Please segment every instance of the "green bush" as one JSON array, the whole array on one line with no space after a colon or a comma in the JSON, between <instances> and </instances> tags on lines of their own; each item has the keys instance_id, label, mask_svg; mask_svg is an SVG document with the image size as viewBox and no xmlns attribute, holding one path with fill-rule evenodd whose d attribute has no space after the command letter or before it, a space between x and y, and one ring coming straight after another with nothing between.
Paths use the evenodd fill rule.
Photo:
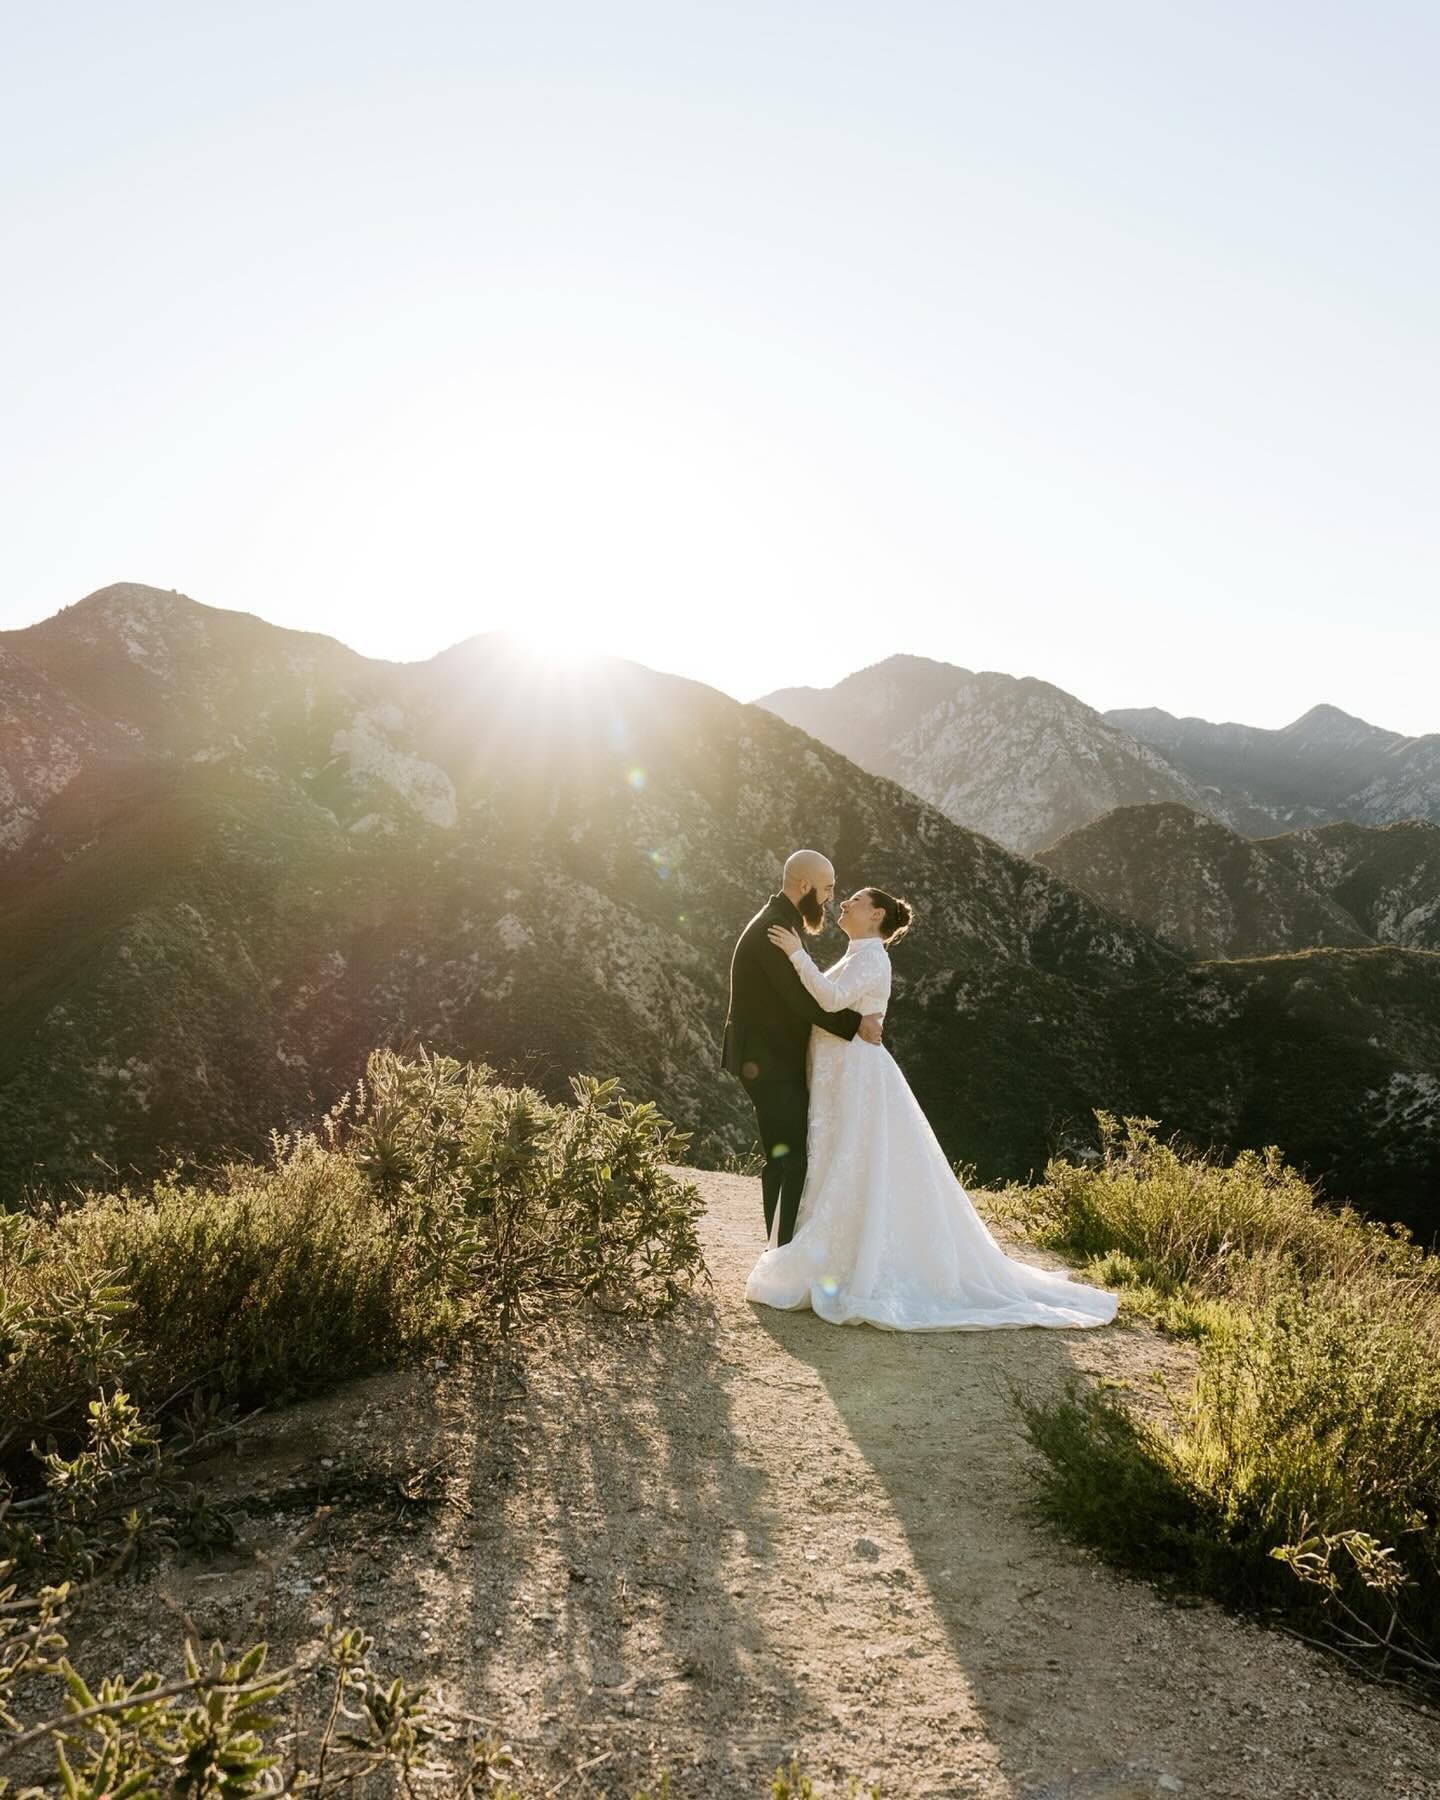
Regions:
<instances>
[{"instance_id":1,"label":"green bush","mask_svg":"<svg viewBox=\"0 0 1440 1800\"><path fill-rule=\"evenodd\" d=\"M1135 1260L1145 1281L1171 1292L1183 1285L1211 1293L1227 1291L1236 1272L1261 1259L1313 1274L1433 1271L1434 1266L1403 1227L1367 1219L1349 1206L1326 1207L1303 1176L1285 1163L1278 1145L1240 1152L1229 1165L1155 1137L1156 1120L1095 1110L1102 1145L1100 1163L1086 1167L1051 1158L1038 1186L1008 1185L995 1195L996 1212L1022 1227L1035 1241L1080 1259L1121 1251Z\"/></svg>"},{"instance_id":2,"label":"green bush","mask_svg":"<svg viewBox=\"0 0 1440 1800\"><path fill-rule=\"evenodd\" d=\"M283 1400L322 1384L337 1370L363 1373L448 1339L464 1322L471 1299L458 1284L431 1279L408 1233L393 1230L392 1210L379 1201L350 1157L305 1138L281 1148L269 1168L234 1167L205 1189L164 1180L145 1193L96 1196L51 1227L49 1249L80 1268L110 1271L129 1304L129 1329L140 1340L130 1376L148 1399L162 1399L161 1389L201 1383L212 1392L245 1404Z\"/></svg>"},{"instance_id":3,"label":"green bush","mask_svg":"<svg viewBox=\"0 0 1440 1800\"><path fill-rule=\"evenodd\" d=\"M1071 1389L1057 1402L1019 1398L1029 1434L1048 1460L1038 1499L1049 1516L1120 1564L1172 1579L1231 1603L1278 1613L1372 1666L1434 1680L1440 1676L1440 1288L1436 1264L1405 1233L1323 1205L1274 1147L1240 1155L1227 1167L1154 1140L1151 1120L1100 1115L1106 1153L1089 1170L1051 1163L1041 1189L1006 1191L1006 1210L1044 1242L1089 1257L1087 1274L1144 1295L1163 1325L1198 1342L1194 1390L1172 1400L1163 1426L1135 1417L1115 1395Z\"/></svg>"},{"instance_id":4,"label":"green bush","mask_svg":"<svg viewBox=\"0 0 1440 1800\"><path fill-rule=\"evenodd\" d=\"M415 1247L426 1279L454 1283L483 1298L486 1314L500 1332L558 1296L592 1301L607 1309L658 1316L694 1284L704 1267L695 1227L700 1205L694 1185L677 1182L663 1166L680 1159L688 1142L649 1102L626 1102L616 1080L573 1079L575 1105L557 1108L532 1089L495 1087L489 1070L423 1057L410 1063L387 1053L372 1057L347 1142L354 1165Z\"/></svg>"},{"instance_id":5,"label":"green bush","mask_svg":"<svg viewBox=\"0 0 1440 1800\"><path fill-rule=\"evenodd\" d=\"M85 1517L104 1523L81 1562L87 1568L135 1529L126 1522L136 1478L156 1484L159 1438L187 1420L190 1437L204 1439L225 1407L266 1406L412 1357L463 1335L509 1334L546 1306L579 1302L644 1316L660 1315L706 1274L696 1232L699 1194L667 1171L687 1142L650 1104L628 1101L616 1082L576 1078L573 1105L554 1105L532 1090L498 1087L489 1069L384 1051L371 1055L365 1079L330 1111L317 1132L275 1138L267 1165L232 1164L204 1184L168 1177L139 1192L126 1190L0 1217L0 1505L0 1553L42 1561L47 1550L75 1562Z\"/></svg>"}]
</instances>

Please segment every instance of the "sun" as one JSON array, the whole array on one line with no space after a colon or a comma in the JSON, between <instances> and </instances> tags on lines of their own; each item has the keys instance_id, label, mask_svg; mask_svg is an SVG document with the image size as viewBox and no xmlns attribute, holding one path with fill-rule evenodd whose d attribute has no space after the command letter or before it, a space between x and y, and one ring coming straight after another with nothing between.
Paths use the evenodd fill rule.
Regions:
<instances>
[{"instance_id":1,"label":"sun","mask_svg":"<svg viewBox=\"0 0 1440 1800\"><path fill-rule=\"evenodd\" d=\"M542 621L507 627L503 634L520 658L539 669L580 674L605 651L596 637L576 631L571 621Z\"/></svg>"}]
</instances>

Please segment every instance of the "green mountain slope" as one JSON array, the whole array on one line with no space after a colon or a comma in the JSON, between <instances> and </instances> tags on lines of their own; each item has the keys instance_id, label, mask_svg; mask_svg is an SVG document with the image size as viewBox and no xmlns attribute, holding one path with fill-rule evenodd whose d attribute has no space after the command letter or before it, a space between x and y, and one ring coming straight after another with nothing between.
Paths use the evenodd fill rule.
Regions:
<instances>
[{"instance_id":1,"label":"green mountain slope","mask_svg":"<svg viewBox=\"0 0 1440 1800\"><path fill-rule=\"evenodd\" d=\"M1118 807L1036 853L1036 860L1105 904L1133 918L1180 951L1203 957L1247 957L1320 946L1361 947L1374 941L1351 914L1326 893L1308 885L1291 860L1270 853L1284 838L1250 840L1205 814L1175 803Z\"/></svg>"},{"instance_id":2,"label":"green mountain slope","mask_svg":"<svg viewBox=\"0 0 1440 1800\"><path fill-rule=\"evenodd\" d=\"M1440 951L1440 825L1425 818L1409 818L1386 825L1369 827L1341 821L1259 840L1259 848L1294 872L1311 890L1327 895L1377 941Z\"/></svg>"},{"instance_id":3,"label":"green mountain slope","mask_svg":"<svg viewBox=\"0 0 1440 1800\"><path fill-rule=\"evenodd\" d=\"M0 706L0 761L12 828L0 860L0 1190L13 1196L27 1179L95 1179L97 1154L113 1167L152 1169L171 1151L261 1150L275 1121L306 1122L357 1074L371 1045L414 1040L514 1069L556 1093L575 1069L617 1073L693 1132L702 1158L751 1145L752 1119L741 1089L716 1068L730 947L793 847L814 843L834 857L842 892L873 880L912 898L917 926L895 953L896 990L886 1035L950 1154L976 1162L983 1180L1026 1174L1052 1150L1090 1141L1093 1106L1146 1111L1161 1093L1167 1127L1207 1128L1233 1141L1305 1143L1378 1211L1410 1207L1440 1165L1440 1106L1423 1085L1433 1062L1434 983L1422 974L1408 1011L1385 984L1317 972L1301 958L1229 965L1205 981L1235 999L1244 1033L1216 1013L1213 1068L1204 1063L1204 996L1178 952L1035 862L1011 853L760 708L618 660L549 670L498 638L476 639L422 665L375 664L335 644L149 589L121 584L0 643L13 703ZM1379 1114L1358 1092L1317 1119L1312 1096L1281 1073L1297 1055L1340 1065L1353 1053L1367 1085L1390 1093L1394 1158L1367 1155ZM1179 1019L1188 1052L1163 1049Z\"/></svg>"}]
</instances>

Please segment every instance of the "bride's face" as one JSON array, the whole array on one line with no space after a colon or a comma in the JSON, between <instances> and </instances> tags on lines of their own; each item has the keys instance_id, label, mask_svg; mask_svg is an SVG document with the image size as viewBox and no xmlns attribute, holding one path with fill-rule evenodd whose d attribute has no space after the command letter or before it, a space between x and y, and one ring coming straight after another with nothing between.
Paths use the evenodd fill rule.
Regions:
<instances>
[{"instance_id":1,"label":"bride's face","mask_svg":"<svg viewBox=\"0 0 1440 1800\"><path fill-rule=\"evenodd\" d=\"M875 905L871 900L868 890L861 889L840 904L837 917L840 928L852 937L867 937L877 934L883 917L883 908Z\"/></svg>"}]
</instances>

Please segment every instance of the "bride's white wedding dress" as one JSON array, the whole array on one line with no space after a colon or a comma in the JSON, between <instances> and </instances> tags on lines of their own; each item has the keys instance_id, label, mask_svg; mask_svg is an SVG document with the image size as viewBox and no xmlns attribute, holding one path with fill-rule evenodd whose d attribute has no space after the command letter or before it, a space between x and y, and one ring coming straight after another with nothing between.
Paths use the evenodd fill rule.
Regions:
<instances>
[{"instance_id":1,"label":"bride's white wedding dress","mask_svg":"<svg viewBox=\"0 0 1440 1800\"><path fill-rule=\"evenodd\" d=\"M1117 1295L1009 1257L993 1238L956 1175L897 1063L886 1047L840 1038L814 1026L808 1049L810 1095L807 1174L792 1241L765 1249L748 1278L745 1298L779 1309L811 1308L830 1323L865 1323L898 1330L978 1329L1017 1326L1077 1327L1106 1324L1116 1316ZM802 947L790 958L800 980L826 1011L885 1012L891 988L890 955L879 938L857 939L830 971L822 972Z\"/></svg>"}]
</instances>

